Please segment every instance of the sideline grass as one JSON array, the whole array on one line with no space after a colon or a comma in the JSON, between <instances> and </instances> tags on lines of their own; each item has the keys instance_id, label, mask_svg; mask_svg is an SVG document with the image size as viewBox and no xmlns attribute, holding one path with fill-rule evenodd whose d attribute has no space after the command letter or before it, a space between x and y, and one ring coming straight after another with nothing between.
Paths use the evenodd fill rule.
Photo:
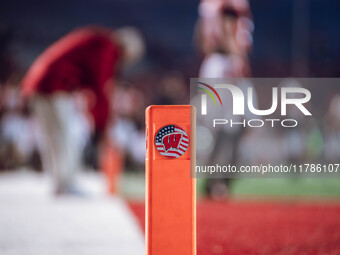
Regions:
<instances>
[{"instance_id":1,"label":"sideline grass","mask_svg":"<svg viewBox=\"0 0 340 255\"><path fill-rule=\"evenodd\" d=\"M230 182L232 196L239 198L240 197L252 197L250 196L267 198L284 197L307 197L305 198L311 197L337 199L340 198L340 179L301 179L303 178L295 179L285 179L281 178L279 179L267 178L263 179L257 178L259 179L235 179ZM145 182L143 173L129 173L124 175L120 184L120 191L126 198L134 200L143 200L145 192ZM197 179L197 187L198 195L202 196L204 194L206 179Z\"/></svg>"},{"instance_id":2,"label":"sideline grass","mask_svg":"<svg viewBox=\"0 0 340 255\"><path fill-rule=\"evenodd\" d=\"M231 182L231 186L232 194L236 196L248 196L252 195L257 196L288 196L321 197L340 198L340 179L305 179L299 178L301 179L237 179Z\"/></svg>"}]
</instances>

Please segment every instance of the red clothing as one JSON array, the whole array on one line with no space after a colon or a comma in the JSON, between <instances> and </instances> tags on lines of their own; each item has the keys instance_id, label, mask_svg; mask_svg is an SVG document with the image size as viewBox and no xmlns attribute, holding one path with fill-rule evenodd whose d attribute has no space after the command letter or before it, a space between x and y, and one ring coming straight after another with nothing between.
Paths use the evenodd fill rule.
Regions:
<instances>
[{"instance_id":1,"label":"red clothing","mask_svg":"<svg viewBox=\"0 0 340 255\"><path fill-rule=\"evenodd\" d=\"M112 41L112 32L107 29L95 27L87 27L72 32L62 38L49 47L44 53L42 53L32 65L22 83L22 91L24 96L29 97L36 93L48 95L60 91L72 92L81 89L90 89L96 96L96 103L91 111L96 127L100 130L104 129L107 123L109 115L109 102L108 93L104 91L105 84L113 75L114 69L120 56L120 47Z\"/></svg>"}]
</instances>

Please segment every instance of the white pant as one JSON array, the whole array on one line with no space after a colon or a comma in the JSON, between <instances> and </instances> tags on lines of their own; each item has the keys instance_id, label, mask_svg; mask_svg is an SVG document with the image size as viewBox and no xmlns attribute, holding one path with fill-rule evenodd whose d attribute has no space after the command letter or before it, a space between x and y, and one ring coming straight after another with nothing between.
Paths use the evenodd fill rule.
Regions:
<instances>
[{"instance_id":1,"label":"white pant","mask_svg":"<svg viewBox=\"0 0 340 255\"><path fill-rule=\"evenodd\" d=\"M72 95L64 94L56 94L47 97L39 96L35 97L33 103L34 112L38 123L40 127L39 144L44 171L48 171L52 174L55 190L57 192L62 192L73 188L75 177L75 173L80 169L81 155L83 148L82 144L85 144L79 139L86 139L79 128L79 111L77 111Z\"/></svg>"}]
</instances>

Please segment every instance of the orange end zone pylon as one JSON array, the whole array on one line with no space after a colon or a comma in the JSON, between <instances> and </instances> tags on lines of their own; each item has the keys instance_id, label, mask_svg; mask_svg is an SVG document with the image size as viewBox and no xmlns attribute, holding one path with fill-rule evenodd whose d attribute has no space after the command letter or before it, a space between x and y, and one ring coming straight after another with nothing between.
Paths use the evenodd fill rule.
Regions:
<instances>
[{"instance_id":1,"label":"orange end zone pylon","mask_svg":"<svg viewBox=\"0 0 340 255\"><path fill-rule=\"evenodd\" d=\"M146 135L147 139L146 158L146 255L196 255L196 194L195 179L190 177L190 171L194 168L195 162L195 111L194 107L187 105L178 105L174 106L151 106L146 109Z\"/></svg>"},{"instance_id":2,"label":"orange end zone pylon","mask_svg":"<svg viewBox=\"0 0 340 255\"><path fill-rule=\"evenodd\" d=\"M120 149L116 146L112 145L110 142L106 142L102 149L102 153L100 159L100 166L103 172L106 177L108 188L108 192L111 196L112 195L118 194L118 184L122 174L123 170L123 165L124 157L121 149Z\"/></svg>"}]
</instances>

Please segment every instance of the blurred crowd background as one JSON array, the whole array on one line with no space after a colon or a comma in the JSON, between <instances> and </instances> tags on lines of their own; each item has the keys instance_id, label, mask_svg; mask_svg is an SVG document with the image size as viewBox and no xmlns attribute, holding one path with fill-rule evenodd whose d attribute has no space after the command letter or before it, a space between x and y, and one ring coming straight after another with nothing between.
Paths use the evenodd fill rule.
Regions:
<instances>
[{"instance_id":1,"label":"blurred crowd background","mask_svg":"<svg viewBox=\"0 0 340 255\"><path fill-rule=\"evenodd\" d=\"M120 74L119 80L116 84L112 106L115 112L114 121L110 128L112 134L122 145L126 153L125 162L127 171L144 171L144 111L149 104L189 104L189 77L198 77L199 69L203 59L197 49L197 43L195 39L195 29L198 18L198 1L186 0L165 0L156 2L149 0L85 0L33 1L3 0L0 4L0 172L27 166L41 172L41 158L38 152L39 143L37 137L39 130L29 105L20 98L19 91L20 83L25 73L36 57L44 51L48 46L73 29L93 24L113 28L128 26L139 30L145 40L145 53L143 58ZM253 77L340 77L340 35L339 31L340 17L340 2L336 0L276 0L252 0L250 4L255 27L253 35L253 46L249 56ZM279 157L282 162L315 162L321 159L337 163L340 158L340 86L320 86L311 87L312 95L319 97L313 104L314 123L305 123L303 129L292 132L285 132L278 127L261 135L249 133L238 140L241 156L240 160L256 161L248 151L262 136L261 142L269 145L287 143L283 150L274 156L275 149L257 156L259 161L274 162ZM83 163L87 168L94 168L94 150L88 142L88 134L92 124L80 118L78 122L83 122L84 142ZM268 89L255 85L260 107L268 107ZM83 99L80 95L77 104L81 110L83 105Z\"/></svg>"}]
</instances>

